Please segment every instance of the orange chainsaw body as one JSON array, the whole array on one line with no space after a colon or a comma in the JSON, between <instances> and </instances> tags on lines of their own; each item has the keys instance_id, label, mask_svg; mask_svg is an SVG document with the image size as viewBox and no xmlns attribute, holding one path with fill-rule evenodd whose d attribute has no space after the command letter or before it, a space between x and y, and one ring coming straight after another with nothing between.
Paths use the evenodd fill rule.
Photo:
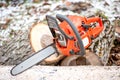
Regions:
<instances>
[{"instance_id":1,"label":"orange chainsaw body","mask_svg":"<svg viewBox=\"0 0 120 80\"><path fill-rule=\"evenodd\" d=\"M68 16L67 16L73 23L77 29L79 33L80 37L81 36L84 47L84 48L88 48L92 42L92 38L96 38L102 31L104 27L103 26L102 20L98 17L94 17L88 18L74 15L70 15ZM66 42L66 46L62 46L58 43L60 42L56 42L56 46L59 51L63 54L67 56L69 56L73 53L77 53L79 50L78 46L79 47L77 44L78 44L77 41L76 37L72 30L66 21L64 21L59 24L59 25L64 32L69 35L74 37L74 39L72 40L67 39ZM96 24L93 28L92 26L88 28L87 29L82 26L83 22L85 25L90 25L94 23L96 23Z\"/></svg>"}]
</instances>

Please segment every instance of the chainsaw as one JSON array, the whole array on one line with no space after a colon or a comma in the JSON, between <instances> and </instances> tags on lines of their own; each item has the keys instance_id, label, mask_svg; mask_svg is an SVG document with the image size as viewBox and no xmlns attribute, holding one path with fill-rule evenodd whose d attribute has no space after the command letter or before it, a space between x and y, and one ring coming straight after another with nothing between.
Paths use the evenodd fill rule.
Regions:
<instances>
[{"instance_id":1,"label":"chainsaw","mask_svg":"<svg viewBox=\"0 0 120 80\"><path fill-rule=\"evenodd\" d=\"M46 18L48 25L53 37L53 43L49 45L41 50L40 50L30 57L19 64L12 68L11 73L14 76L18 74L23 72L38 63L39 63L48 57L57 52L58 53L65 55L65 56L78 55L84 56L86 54L85 49L89 47L92 42L92 39L96 38L102 31L104 27L102 21L99 17L92 17L88 18L74 15L69 15L65 16L57 13L56 18L49 15L46 15Z\"/></svg>"}]
</instances>

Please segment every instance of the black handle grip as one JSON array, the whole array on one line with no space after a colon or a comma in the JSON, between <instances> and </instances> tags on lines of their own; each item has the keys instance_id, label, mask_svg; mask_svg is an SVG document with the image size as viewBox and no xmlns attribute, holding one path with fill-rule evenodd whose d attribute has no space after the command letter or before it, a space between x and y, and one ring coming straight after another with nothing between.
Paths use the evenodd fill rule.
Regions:
<instances>
[{"instance_id":1,"label":"black handle grip","mask_svg":"<svg viewBox=\"0 0 120 80\"><path fill-rule=\"evenodd\" d=\"M82 25L82 27L87 29L91 27L91 25L82 24L81 27Z\"/></svg>"}]
</instances>

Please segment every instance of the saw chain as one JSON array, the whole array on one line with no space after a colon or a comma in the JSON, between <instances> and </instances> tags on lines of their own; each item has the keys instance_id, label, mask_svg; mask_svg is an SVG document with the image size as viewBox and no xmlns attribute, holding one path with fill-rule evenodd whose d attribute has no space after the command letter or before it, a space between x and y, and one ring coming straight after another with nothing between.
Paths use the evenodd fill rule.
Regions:
<instances>
[{"instance_id":1,"label":"saw chain","mask_svg":"<svg viewBox=\"0 0 120 80\"><path fill-rule=\"evenodd\" d=\"M113 46L113 42L115 39L115 29L111 24L109 20L103 20L104 28L104 29L97 38L93 39L92 42L92 43L89 48L91 51L95 53L99 56L101 60L104 65L107 65L110 54L111 49L114 45Z\"/></svg>"}]
</instances>

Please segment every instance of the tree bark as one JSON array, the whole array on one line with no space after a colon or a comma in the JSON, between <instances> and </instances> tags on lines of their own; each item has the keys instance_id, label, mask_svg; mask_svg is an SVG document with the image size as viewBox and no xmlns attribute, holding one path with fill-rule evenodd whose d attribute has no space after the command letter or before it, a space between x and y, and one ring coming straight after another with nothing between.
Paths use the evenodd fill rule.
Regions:
<instances>
[{"instance_id":1,"label":"tree bark","mask_svg":"<svg viewBox=\"0 0 120 80\"><path fill-rule=\"evenodd\" d=\"M16 34L16 36L4 44L0 49L0 64L5 65L12 65L17 64L24 60L29 56L32 55L33 52L29 43L29 40L28 35L29 31L25 30L27 31L22 32L21 30L20 32Z\"/></svg>"}]
</instances>

